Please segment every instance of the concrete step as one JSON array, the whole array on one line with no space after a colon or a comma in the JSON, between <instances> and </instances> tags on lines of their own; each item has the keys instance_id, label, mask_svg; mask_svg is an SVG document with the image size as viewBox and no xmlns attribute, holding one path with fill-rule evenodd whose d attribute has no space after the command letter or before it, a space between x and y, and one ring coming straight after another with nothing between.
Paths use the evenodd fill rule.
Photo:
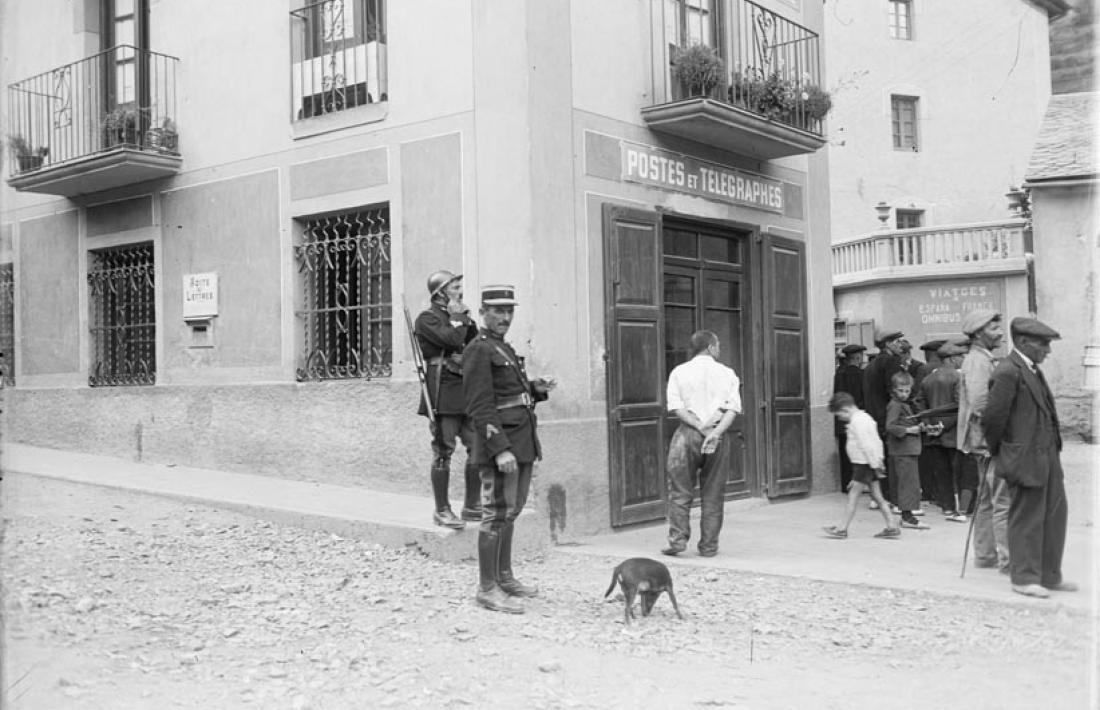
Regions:
<instances>
[{"instance_id":1,"label":"concrete step","mask_svg":"<svg viewBox=\"0 0 1100 710\"><path fill-rule=\"evenodd\" d=\"M391 493L369 489L173 465L142 463L114 457L7 443L0 458L0 468L7 474L35 475L171 498L233 510L277 522L375 542L384 546L411 548L433 558L448 561L476 561L477 523L469 523L463 531L436 526L431 519L432 501L429 497ZM539 554L550 545L549 525L530 504L517 520L513 554L519 558Z\"/></svg>"}]
</instances>

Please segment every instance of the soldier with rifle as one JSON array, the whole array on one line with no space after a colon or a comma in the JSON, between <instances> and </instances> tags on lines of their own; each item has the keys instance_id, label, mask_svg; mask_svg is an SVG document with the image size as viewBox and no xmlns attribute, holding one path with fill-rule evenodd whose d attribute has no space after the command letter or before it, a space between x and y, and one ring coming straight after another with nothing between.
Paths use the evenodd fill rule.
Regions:
<instances>
[{"instance_id":1,"label":"soldier with rifle","mask_svg":"<svg viewBox=\"0 0 1100 710\"><path fill-rule=\"evenodd\" d=\"M433 520L437 525L458 529L465 528L465 520L477 521L481 519L479 468L471 462L472 427L465 413L465 401L463 393L463 353L465 346L477 336L477 325L470 316L463 298L462 275L440 269L429 276L427 286L431 300L430 307L419 314L412 329L414 354L419 351L422 364L418 371L422 379L422 390L419 413L429 418L432 452L430 477L434 500ZM465 471L465 497L460 519L452 510L449 501L450 461L456 448L456 437L461 440L467 452Z\"/></svg>"}]
</instances>

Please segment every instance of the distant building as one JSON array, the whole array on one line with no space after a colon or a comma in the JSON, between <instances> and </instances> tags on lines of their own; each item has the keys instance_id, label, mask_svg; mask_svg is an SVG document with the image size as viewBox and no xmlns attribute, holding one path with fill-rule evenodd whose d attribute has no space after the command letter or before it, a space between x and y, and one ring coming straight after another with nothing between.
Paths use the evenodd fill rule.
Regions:
<instances>
[{"instance_id":1,"label":"distant building","mask_svg":"<svg viewBox=\"0 0 1100 710\"><path fill-rule=\"evenodd\" d=\"M892 0L882 3L836 3L826 15L828 64L835 108L829 123L830 216L834 255L835 343L860 342L875 350L870 338L876 325L901 329L913 343L956 335L967 309L991 307L1011 316L1028 312L1025 221L1008 213L1005 192L1022 181L1050 92L1049 22L1068 10L1063 0L975 0L963 3Z\"/></svg>"},{"instance_id":2,"label":"distant building","mask_svg":"<svg viewBox=\"0 0 1100 710\"><path fill-rule=\"evenodd\" d=\"M1041 131L1036 142L1023 186L1030 192L1030 215L1034 237L1035 289L1036 310L1040 318L1053 325L1062 335L1043 367L1057 401L1062 426L1091 439L1097 430L1097 395L1100 390L1100 319L1097 312L1100 295L1098 279L1100 272L1100 157L1096 131L1100 121L1100 96L1094 92L1058 94L1050 99Z\"/></svg>"}]
</instances>

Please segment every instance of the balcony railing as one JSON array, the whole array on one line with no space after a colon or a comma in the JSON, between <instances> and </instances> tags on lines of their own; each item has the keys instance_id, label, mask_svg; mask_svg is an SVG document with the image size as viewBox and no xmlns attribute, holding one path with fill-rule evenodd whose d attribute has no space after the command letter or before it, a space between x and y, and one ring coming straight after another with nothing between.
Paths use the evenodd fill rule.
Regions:
<instances>
[{"instance_id":1,"label":"balcony railing","mask_svg":"<svg viewBox=\"0 0 1100 710\"><path fill-rule=\"evenodd\" d=\"M682 40L679 21L669 16L663 17L664 37L659 57L655 57L655 105L641 109L643 118L652 128L761 159L767 159L812 152L824 145L823 121L832 101L821 85L820 38L814 32L750 0L725 0L720 9L722 31L714 48L726 64L723 80L701 96L697 87L686 86L676 75L675 64ZM663 3L667 13L671 4Z\"/></svg>"},{"instance_id":2,"label":"balcony railing","mask_svg":"<svg viewBox=\"0 0 1100 710\"><path fill-rule=\"evenodd\" d=\"M387 50L384 11L384 0L322 0L291 12L291 113L294 120L309 118L388 100L387 77Z\"/></svg>"},{"instance_id":3,"label":"balcony railing","mask_svg":"<svg viewBox=\"0 0 1100 710\"><path fill-rule=\"evenodd\" d=\"M1015 219L1009 221L882 232L832 246L833 284L839 286L890 279L925 278L929 276L994 272L1017 272L1026 270L1027 257L1024 251L1024 236L1025 220Z\"/></svg>"},{"instance_id":4,"label":"balcony railing","mask_svg":"<svg viewBox=\"0 0 1100 710\"><path fill-rule=\"evenodd\" d=\"M54 166L67 165L87 157L124 148L178 157L178 134L176 124L176 76L177 58L127 45L119 45L92 56L12 84L8 88L10 175L14 180Z\"/></svg>"}]
</instances>

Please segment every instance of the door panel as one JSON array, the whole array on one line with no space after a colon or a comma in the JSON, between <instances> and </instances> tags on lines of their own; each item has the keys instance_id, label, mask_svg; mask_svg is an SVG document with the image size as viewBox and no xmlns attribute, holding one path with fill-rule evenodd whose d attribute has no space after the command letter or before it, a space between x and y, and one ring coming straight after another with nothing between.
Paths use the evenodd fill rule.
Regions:
<instances>
[{"instance_id":1,"label":"door panel","mask_svg":"<svg viewBox=\"0 0 1100 710\"><path fill-rule=\"evenodd\" d=\"M804 243L772 235L763 235L764 314L767 333L765 354L768 420L765 435L769 444L767 494L771 497L809 491L811 470L809 415L809 376L808 371Z\"/></svg>"},{"instance_id":2,"label":"door panel","mask_svg":"<svg viewBox=\"0 0 1100 710\"><path fill-rule=\"evenodd\" d=\"M635 209L604 205L604 228L605 298L607 335L610 516L613 526L660 519L665 513L665 434L663 362L664 338L661 310L663 289L660 270L661 226L657 214Z\"/></svg>"}]
</instances>

